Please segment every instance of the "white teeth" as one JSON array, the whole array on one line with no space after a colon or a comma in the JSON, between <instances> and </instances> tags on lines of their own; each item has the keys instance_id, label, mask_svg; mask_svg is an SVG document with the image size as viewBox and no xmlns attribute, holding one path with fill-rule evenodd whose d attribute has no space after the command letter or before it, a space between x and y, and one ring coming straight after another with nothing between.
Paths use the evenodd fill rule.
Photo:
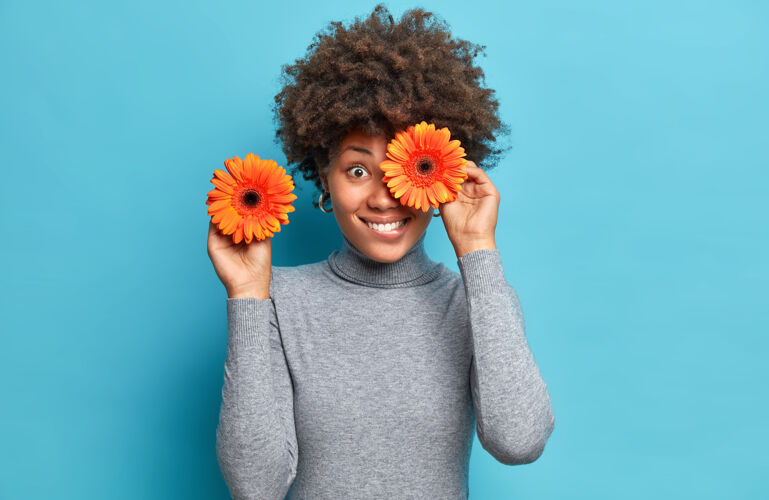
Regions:
<instances>
[{"instance_id":1,"label":"white teeth","mask_svg":"<svg viewBox=\"0 0 769 500\"><path fill-rule=\"evenodd\" d=\"M405 219L394 223L382 224L377 224L369 222L366 222L369 227L377 231L388 232L401 227L405 224Z\"/></svg>"}]
</instances>

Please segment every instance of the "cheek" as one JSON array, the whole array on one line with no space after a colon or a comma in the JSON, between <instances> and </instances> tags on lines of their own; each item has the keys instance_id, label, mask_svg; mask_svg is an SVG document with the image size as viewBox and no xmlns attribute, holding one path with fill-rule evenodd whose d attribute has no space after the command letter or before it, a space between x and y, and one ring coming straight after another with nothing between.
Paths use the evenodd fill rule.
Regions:
<instances>
[{"instance_id":1,"label":"cheek","mask_svg":"<svg viewBox=\"0 0 769 500\"><path fill-rule=\"evenodd\" d=\"M352 214L359 211L365 202L365 197L361 191L362 190L348 189L341 189L336 191L336 198L334 201L334 205L340 213L348 214Z\"/></svg>"},{"instance_id":2,"label":"cheek","mask_svg":"<svg viewBox=\"0 0 769 500\"><path fill-rule=\"evenodd\" d=\"M425 213L419 210L413 213L414 217L414 221L421 227L425 227L429 224L433 217L430 212Z\"/></svg>"}]
</instances>

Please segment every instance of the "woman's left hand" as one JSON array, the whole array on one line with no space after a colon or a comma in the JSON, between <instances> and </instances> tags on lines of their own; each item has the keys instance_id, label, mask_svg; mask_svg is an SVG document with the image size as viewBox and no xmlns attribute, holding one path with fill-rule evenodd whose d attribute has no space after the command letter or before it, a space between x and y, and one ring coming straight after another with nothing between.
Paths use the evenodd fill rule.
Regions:
<instances>
[{"instance_id":1,"label":"woman's left hand","mask_svg":"<svg viewBox=\"0 0 769 500\"><path fill-rule=\"evenodd\" d=\"M495 231L500 200L500 195L487 174L472 161L468 161L465 170L469 176L462 184L462 189L457 193L457 197L453 202L441 204L439 210L450 240L458 258L470 252L480 249L495 249Z\"/></svg>"}]
</instances>

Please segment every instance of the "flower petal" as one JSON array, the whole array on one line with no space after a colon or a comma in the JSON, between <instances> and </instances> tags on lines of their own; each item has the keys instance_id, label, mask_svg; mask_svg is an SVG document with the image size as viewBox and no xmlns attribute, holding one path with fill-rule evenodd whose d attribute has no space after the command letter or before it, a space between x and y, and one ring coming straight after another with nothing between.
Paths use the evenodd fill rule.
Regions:
<instances>
[{"instance_id":1,"label":"flower petal","mask_svg":"<svg viewBox=\"0 0 769 500\"><path fill-rule=\"evenodd\" d=\"M417 196L419 188L413 186L408 195L407 204L408 206L413 207L415 206L415 203Z\"/></svg>"},{"instance_id":2,"label":"flower petal","mask_svg":"<svg viewBox=\"0 0 769 500\"><path fill-rule=\"evenodd\" d=\"M249 217L245 219L244 226L244 231L247 244L248 242L249 244L254 235L254 221L253 217Z\"/></svg>"},{"instance_id":3,"label":"flower petal","mask_svg":"<svg viewBox=\"0 0 769 500\"><path fill-rule=\"evenodd\" d=\"M213 223L219 225L223 218L226 213L225 211L217 211L212 215L211 220Z\"/></svg>"},{"instance_id":4,"label":"flower petal","mask_svg":"<svg viewBox=\"0 0 769 500\"><path fill-rule=\"evenodd\" d=\"M252 153L248 153L245 158L244 163L244 173L245 177L249 180L254 180L257 172L259 161L259 157Z\"/></svg>"},{"instance_id":5,"label":"flower petal","mask_svg":"<svg viewBox=\"0 0 769 500\"><path fill-rule=\"evenodd\" d=\"M290 194L286 195L270 195L269 198L271 202L276 203L289 203L296 199L298 197L297 196L293 194Z\"/></svg>"},{"instance_id":6,"label":"flower petal","mask_svg":"<svg viewBox=\"0 0 769 500\"><path fill-rule=\"evenodd\" d=\"M449 143L450 139L450 132L448 128L444 127L438 131L438 135L439 135L438 139L437 148L442 151L445 146Z\"/></svg>"},{"instance_id":7,"label":"flower petal","mask_svg":"<svg viewBox=\"0 0 769 500\"><path fill-rule=\"evenodd\" d=\"M423 211L425 212L427 211L429 206L429 202L426 189L422 189L421 192L421 206Z\"/></svg>"},{"instance_id":8,"label":"flower petal","mask_svg":"<svg viewBox=\"0 0 769 500\"><path fill-rule=\"evenodd\" d=\"M242 160L238 156L235 156L231 159L225 160L225 165L227 170L238 183L243 183L244 181L242 174Z\"/></svg>"},{"instance_id":9,"label":"flower petal","mask_svg":"<svg viewBox=\"0 0 769 500\"><path fill-rule=\"evenodd\" d=\"M388 144L387 151L387 156L391 158L391 160L401 163L408 161L409 154L404 144L396 140Z\"/></svg>"},{"instance_id":10,"label":"flower petal","mask_svg":"<svg viewBox=\"0 0 769 500\"><path fill-rule=\"evenodd\" d=\"M231 206L230 199L220 199L222 200L217 200L212 203L208 208L209 214L226 208Z\"/></svg>"},{"instance_id":11,"label":"flower petal","mask_svg":"<svg viewBox=\"0 0 769 500\"><path fill-rule=\"evenodd\" d=\"M233 242L237 244L238 243L239 243L244 239L244 235L242 225L239 225L236 229L233 235Z\"/></svg>"},{"instance_id":12,"label":"flower petal","mask_svg":"<svg viewBox=\"0 0 769 500\"><path fill-rule=\"evenodd\" d=\"M431 205L434 206L438 204L438 202L435 194L434 185L430 185L432 186L428 186L425 190L428 198Z\"/></svg>"},{"instance_id":13,"label":"flower petal","mask_svg":"<svg viewBox=\"0 0 769 500\"><path fill-rule=\"evenodd\" d=\"M432 186L436 194L436 199L441 203L445 203L449 195L449 193L442 181L436 181Z\"/></svg>"},{"instance_id":14,"label":"flower petal","mask_svg":"<svg viewBox=\"0 0 769 500\"><path fill-rule=\"evenodd\" d=\"M218 178L224 182L232 186L236 186L236 182L230 175L230 174L225 171L221 169L215 169L214 172L214 176Z\"/></svg>"},{"instance_id":15,"label":"flower petal","mask_svg":"<svg viewBox=\"0 0 769 500\"><path fill-rule=\"evenodd\" d=\"M459 140L452 140L442 147L441 152L442 155L447 155L459 149L460 145L461 144Z\"/></svg>"},{"instance_id":16,"label":"flower petal","mask_svg":"<svg viewBox=\"0 0 769 500\"><path fill-rule=\"evenodd\" d=\"M392 177L392 176L399 175L404 173L402 164L398 163L389 160L385 160L378 165L382 171L386 174Z\"/></svg>"},{"instance_id":17,"label":"flower petal","mask_svg":"<svg viewBox=\"0 0 769 500\"><path fill-rule=\"evenodd\" d=\"M399 198L405 194L410 188L411 190L411 185L407 182L402 184L396 188L392 188L391 191L393 194L394 198Z\"/></svg>"},{"instance_id":18,"label":"flower petal","mask_svg":"<svg viewBox=\"0 0 769 500\"><path fill-rule=\"evenodd\" d=\"M232 195L234 192L232 185L215 177L210 180L220 191L228 195Z\"/></svg>"},{"instance_id":19,"label":"flower petal","mask_svg":"<svg viewBox=\"0 0 769 500\"><path fill-rule=\"evenodd\" d=\"M241 217L234 209L230 208L226 211L222 224L223 224L222 229L225 230L225 234L231 234L237 227Z\"/></svg>"},{"instance_id":20,"label":"flower petal","mask_svg":"<svg viewBox=\"0 0 769 500\"><path fill-rule=\"evenodd\" d=\"M268 228L272 229L273 231L276 226L280 226L277 218L271 214L267 213L264 217L263 221L263 225Z\"/></svg>"},{"instance_id":21,"label":"flower petal","mask_svg":"<svg viewBox=\"0 0 769 500\"><path fill-rule=\"evenodd\" d=\"M397 176L392 178L387 182L387 186L390 187L396 187L401 185L409 180L408 176L404 175L399 175Z\"/></svg>"},{"instance_id":22,"label":"flower petal","mask_svg":"<svg viewBox=\"0 0 769 500\"><path fill-rule=\"evenodd\" d=\"M428 149L433 150L438 149L440 142L441 137L439 132L435 128L434 124L430 123L428 127L428 131L426 135L426 145Z\"/></svg>"},{"instance_id":23,"label":"flower petal","mask_svg":"<svg viewBox=\"0 0 769 500\"><path fill-rule=\"evenodd\" d=\"M420 150L424 149L423 138L423 130L422 123L416 124L413 134L414 141L416 149Z\"/></svg>"},{"instance_id":24,"label":"flower petal","mask_svg":"<svg viewBox=\"0 0 769 500\"><path fill-rule=\"evenodd\" d=\"M408 129L406 133L400 133L401 140L405 145L407 151L410 155L417 150L412 134L413 132L413 126Z\"/></svg>"},{"instance_id":25,"label":"flower petal","mask_svg":"<svg viewBox=\"0 0 769 500\"><path fill-rule=\"evenodd\" d=\"M209 199L208 201L213 201L223 199L230 199L231 197L230 195L223 192L215 188L213 189L207 193L207 195Z\"/></svg>"}]
</instances>

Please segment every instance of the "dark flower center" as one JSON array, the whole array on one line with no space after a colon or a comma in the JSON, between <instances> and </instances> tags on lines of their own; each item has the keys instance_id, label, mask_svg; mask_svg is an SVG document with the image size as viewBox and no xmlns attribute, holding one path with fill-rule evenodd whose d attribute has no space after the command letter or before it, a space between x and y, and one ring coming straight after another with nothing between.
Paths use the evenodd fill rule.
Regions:
<instances>
[{"instance_id":1,"label":"dark flower center","mask_svg":"<svg viewBox=\"0 0 769 500\"><path fill-rule=\"evenodd\" d=\"M243 194L242 199L244 204L250 207L256 206L260 201L260 196L258 192L253 190L248 190Z\"/></svg>"},{"instance_id":2,"label":"dark flower center","mask_svg":"<svg viewBox=\"0 0 769 500\"><path fill-rule=\"evenodd\" d=\"M434 163L431 158L423 157L418 160L416 164L417 169L418 173L425 175L430 173L434 168Z\"/></svg>"}]
</instances>

